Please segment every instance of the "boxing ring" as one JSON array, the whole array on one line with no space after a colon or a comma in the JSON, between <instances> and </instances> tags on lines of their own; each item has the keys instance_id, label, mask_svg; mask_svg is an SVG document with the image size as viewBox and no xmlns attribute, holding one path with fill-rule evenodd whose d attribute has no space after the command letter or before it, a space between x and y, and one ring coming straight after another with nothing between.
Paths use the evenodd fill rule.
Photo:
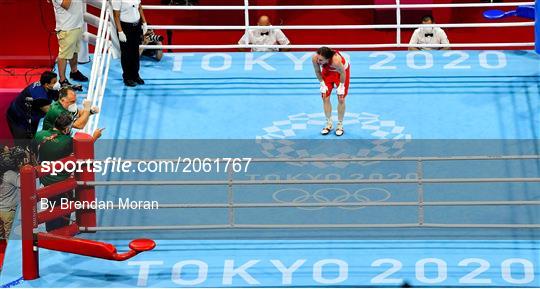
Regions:
<instances>
[{"instance_id":1,"label":"boxing ring","mask_svg":"<svg viewBox=\"0 0 540 289\"><path fill-rule=\"evenodd\" d=\"M102 59L108 75L94 71L101 63L81 66L80 71L102 76L94 100L102 107L99 120L91 126L107 128L105 137L94 145L94 153L73 158L103 160L113 156L137 164L155 160L175 162L179 156L192 161L189 172L109 172L71 180L70 186L93 190L98 200L111 201L121 198L159 202L159 209L138 210L115 207L96 211L95 224L78 220L78 237L115 245L120 253L126 251L130 240L147 237L156 241L156 248L121 263L39 248L39 279L22 281L21 224L12 231L0 284L15 287L212 287L399 286L405 282L417 286L496 287L540 287L540 208L539 147L540 115L539 56L532 51L400 51L348 52L352 73L344 125L348 132L342 137L318 135L324 118L308 52L266 53L167 53L161 62L142 61L141 74L148 84L134 88L123 87L119 61L106 54ZM238 158L225 169L226 158ZM204 157L211 166L204 173ZM193 165L199 157L202 161L199 168Z\"/></svg>"}]
</instances>

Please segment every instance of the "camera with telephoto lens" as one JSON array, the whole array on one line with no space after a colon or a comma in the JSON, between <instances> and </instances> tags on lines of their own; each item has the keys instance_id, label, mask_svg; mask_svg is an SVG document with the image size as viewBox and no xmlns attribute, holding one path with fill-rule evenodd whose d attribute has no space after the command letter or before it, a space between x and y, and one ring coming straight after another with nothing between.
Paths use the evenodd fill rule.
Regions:
<instances>
[{"instance_id":1,"label":"camera with telephoto lens","mask_svg":"<svg viewBox=\"0 0 540 289\"><path fill-rule=\"evenodd\" d=\"M164 39L164 37L160 35L154 34L153 32L151 33L150 34L146 36L149 42L162 42Z\"/></svg>"},{"instance_id":2,"label":"camera with telephoto lens","mask_svg":"<svg viewBox=\"0 0 540 289\"><path fill-rule=\"evenodd\" d=\"M66 85L63 87L68 87L76 91L83 91L83 89L82 85L78 84L68 84L70 85Z\"/></svg>"}]
</instances>

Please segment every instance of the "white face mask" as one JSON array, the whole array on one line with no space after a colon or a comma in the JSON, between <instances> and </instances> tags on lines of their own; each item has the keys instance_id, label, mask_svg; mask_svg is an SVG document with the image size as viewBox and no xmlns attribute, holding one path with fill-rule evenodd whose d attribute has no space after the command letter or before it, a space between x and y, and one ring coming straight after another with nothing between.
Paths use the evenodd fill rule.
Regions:
<instances>
[{"instance_id":1,"label":"white face mask","mask_svg":"<svg viewBox=\"0 0 540 289\"><path fill-rule=\"evenodd\" d=\"M72 113L76 113L78 110L78 108L76 104L72 104L68 106L67 110Z\"/></svg>"},{"instance_id":2,"label":"white face mask","mask_svg":"<svg viewBox=\"0 0 540 289\"><path fill-rule=\"evenodd\" d=\"M58 82L56 82L53 87L52 90L59 91L61 88L61 84Z\"/></svg>"},{"instance_id":3,"label":"white face mask","mask_svg":"<svg viewBox=\"0 0 540 289\"><path fill-rule=\"evenodd\" d=\"M434 32L434 27L423 27L422 30L424 34L433 34Z\"/></svg>"},{"instance_id":4,"label":"white face mask","mask_svg":"<svg viewBox=\"0 0 540 289\"><path fill-rule=\"evenodd\" d=\"M260 28L259 28L256 30L260 33L269 33L270 31L270 29ZM265 26L261 26L259 27L263 27Z\"/></svg>"}]
</instances>

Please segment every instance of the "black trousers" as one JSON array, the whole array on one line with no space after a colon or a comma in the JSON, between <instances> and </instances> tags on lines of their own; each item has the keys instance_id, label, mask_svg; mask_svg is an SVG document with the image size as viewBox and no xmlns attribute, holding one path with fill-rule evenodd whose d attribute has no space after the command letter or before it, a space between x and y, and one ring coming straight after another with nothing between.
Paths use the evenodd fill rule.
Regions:
<instances>
[{"instance_id":1,"label":"black trousers","mask_svg":"<svg viewBox=\"0 0 540 289\"><path fill-rule=\"evenodd\" d=\"M135 80L139 78L140 61L139 56L139 46L142 42L142 26L140 22L136 23L129 23L121 22L122 29L126 36L127 40L126 42L120 42L121 54L121 63L123 71L123 80Z\"/></svg>"}]
</instances>

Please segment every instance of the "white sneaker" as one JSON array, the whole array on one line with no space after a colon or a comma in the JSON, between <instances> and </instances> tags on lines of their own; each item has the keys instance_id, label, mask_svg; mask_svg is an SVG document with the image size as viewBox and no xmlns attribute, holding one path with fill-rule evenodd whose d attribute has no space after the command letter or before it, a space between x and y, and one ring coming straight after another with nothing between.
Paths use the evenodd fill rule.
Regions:
<instances>
[{"instance_id":1,"label":"white sneaker","mask_svg":"<svg viewBox=\"0 0 540 289\"><path fill-rule=\"evenodd\" d=\"M332 132L333 127L333 123L330 121L328 121L325 127L321 130L321 134L324 135L326 135L330 133L331 130Z\"/></svg>"},{"instance_id":2,"label":"white sneaker","mask_svg":"<svg viewBox=\"0 0 540 289\"><path fill-rule=\"evenodd\" d=\"M343 123L341 122L339 122L335 131L336 136L342 136L344 134Z\"/></svg>"}]
</instances>

